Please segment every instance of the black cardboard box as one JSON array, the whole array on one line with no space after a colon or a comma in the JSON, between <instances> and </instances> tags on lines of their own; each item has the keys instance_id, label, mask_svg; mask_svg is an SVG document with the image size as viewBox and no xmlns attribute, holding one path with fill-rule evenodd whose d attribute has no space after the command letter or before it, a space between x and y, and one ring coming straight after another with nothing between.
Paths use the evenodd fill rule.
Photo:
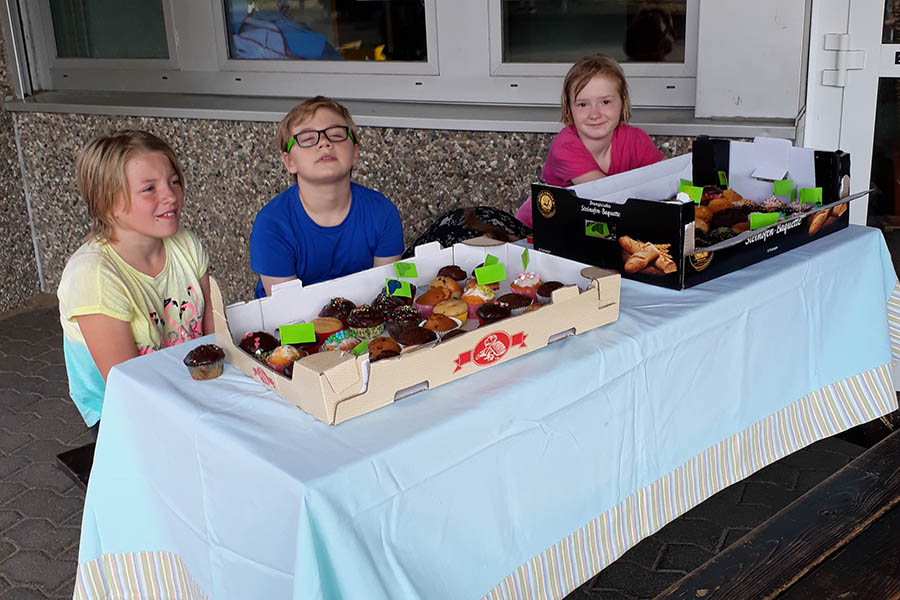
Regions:
<instances>
[{"instance_id":1,"label":"black cardboard box","mask_svg":"<svg viewBox=\"0 0 900 600\"><path fill-rule=\"evenodd\" d=\"M685 289L797 247L846 227L849 222L848 202L858 196L849 197L849 154L793 147L788 140L756 138L752 143L702 137L695 139L692 153L570 188L560 188L537 183L532 186L534 246L537 250L620 271L624 277L675 289ZM745 232L707 248L695 248L695 202L674 201L683 180L691 181L695 186L718 185L726 179L729 187L748 200L762 202L773 195L773 181L788 179L796 189L821 188L822 200L820 208L810 204L810 210L767 227ZM625 262L632 254L622 246L637 248L648 242L663 255L642 267L640 261Z\"/></svg>"}]
</instances>

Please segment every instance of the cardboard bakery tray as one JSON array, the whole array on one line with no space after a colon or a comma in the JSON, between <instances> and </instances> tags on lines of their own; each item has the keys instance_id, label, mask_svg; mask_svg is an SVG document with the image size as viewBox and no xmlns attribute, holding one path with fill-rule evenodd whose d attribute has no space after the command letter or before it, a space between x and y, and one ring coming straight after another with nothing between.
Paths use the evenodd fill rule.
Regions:
<instances>
[{"instance_id":1,"label":"cardboard bakery tray","mask_svg":"<svg viewBox=\"0 0 900 600\"><path fill-rule=\"evenodd\" d=\"M866 193L849 196L849 154L793 147L787 139L756 138L752 143L700 136L695 142L692 153L567 189L539 184L532 185L534 245L537 250L620 271L627 278L675 289L685 289L803 245L849 225L848 202ZM703 248L695 247L695 203L673 201L684 180L698 187L714 185L735 190L745 199L762 202L773 196L774 182L788 180L796 190L821 189L821 206L809 205L808 211ZM628 260L636 249L649 242L661 257L651 257L646 263Z\"/></svg>"},{"instance_id":2,"label":"cardboard bakery tray","mask_svg":"<svg viewBox=\"0 0 900 600\"><path fill-rule=\"evenodd\" d=\"M410 394L441 385L533 352L570 335L577 335L618 319L620 282L619 274L560 257L530 250L528 270L539 273L544 280L557 280L567 285L553 292L551 305L475 329L447 340L404 350L400 356L370 363L368 354L320 352L296 361L292 378L284 377L237 347L244 333L263 330L272 333L282 325L311 321L331 298L345 297L358 305L369 302L384 288L386 278L396 278L394 265L378 267L326 282L305 286L297 280L274 286L270 297L225 306L217 283L211 277L211 291L217 344L225 350L226 360L285 399L325 423L334 425L387 405ZM470 274L490 253L506 266L507 281L501 282L500 294L506 292L512 279L522 271L523 246L478 240L443 248L436 242L416 247L414 258L402 262L414 262L419 276L411 279L421 295L442 266L456 264Z\"/></svg>"}]
</instances>

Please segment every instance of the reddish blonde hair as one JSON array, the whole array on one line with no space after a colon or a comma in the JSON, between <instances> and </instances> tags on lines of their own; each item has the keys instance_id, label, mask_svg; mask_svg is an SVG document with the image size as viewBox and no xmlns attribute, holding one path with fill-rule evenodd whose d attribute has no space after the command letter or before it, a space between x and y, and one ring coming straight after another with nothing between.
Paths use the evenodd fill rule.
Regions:
<instances>
[{"instance_id":1,"label":"reddish blonde hair","mask_svg":"<svg viewBox=\"0 0 900 600\"><path fill-rule=\"evenodd\" d=\"M574 121L572 115L571 104L574 99L594 77L598 75L608 77L617 84L622 102L621 123L627 123L631 116L631 107L627 82L620 65L612 58L600 53L594 55L581 58L570 68L565 78L562 92L561 105L561 122L566 125L572 125Z\"/></svg>"},{"instance_id":2,"label":"reddish blonde hair","mask_svg":"<svg viewBox=\"0 0 900 600\"><path fill-rule=\"evenodd\" d=\"M88 239L115 242L113 234L115 204L119 196L123 198L125 211L130 211L131 207L126 174L126 164L138 154L161 153L167 157L184 187L185 180L183 171L171 147L163 140L148 132L136 130L120 130L111 134L98 136L90 140L78 155L75 167L78 187L87 207L91 222Z\"/></svg>"},{"instance_id":3,"label":"reddish blonde hair","mask_svg":"<svg viewBox=\"0 0 900 600\"><path fill-rule=\"evenodd\" d=\"M316 111L322 108L329 109L340 115L350 129L351 137L354 144L358 144L358 131L347 108L334 100L323 96L317 96L293 107L278 125L275 140L279 152L285 152L288 143L292 136L291 131L296 125L313 117Z\"/></svg>"}]
</instances>

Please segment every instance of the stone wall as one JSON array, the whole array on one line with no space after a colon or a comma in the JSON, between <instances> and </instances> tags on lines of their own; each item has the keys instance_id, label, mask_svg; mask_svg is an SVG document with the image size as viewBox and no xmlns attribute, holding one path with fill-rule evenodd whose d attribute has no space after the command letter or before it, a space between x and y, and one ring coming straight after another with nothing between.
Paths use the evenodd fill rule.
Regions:
<instances>
[{"instance_id":1,"label":"stone wall","mask_svg":"<svg viewBox=\"0 0 900 600\"><path fill-rule=\"evenodd\" d=\"M0 262L4 266L0 270L0 313L22 306L35 294L41 291L38 270L25 197L22 174L17 153L15 126L12 114L0 109L0 233ZM3 44L0 44L0 97L11 95Z\"/></svg>"},{"instance_id":2,"label":"stone wall","mask_svg":"<svg viewBox=\"0 0 900 600\"><path fill-rule=\"evenodd\" d=\"M268 200L291 184L273 144L275 123L158 118L139 118L31 113L17 113L25 170L31 195L37 239L47 292L54 292L67 258L82 242L88 227L87 211L78 196L74 175L74 161L78 151L91 136L124 127L148 129L170 142L182 162L186 177L186 204L182 223L203 238L211 257L211 273L217 278L227 302L250 299L255 279L249 268L248 240L255 214ZM352 177L359 183L381 191L397 205L403 220L406 242L410 243L440 214L457 206L485 204L513 211L528 194L530 182L538 177L552 134L470 132L372 128L360 128L360 163ZM688 151L689 138L655 139L658 146L669 156Z\"/></svg>"}]
</instances>

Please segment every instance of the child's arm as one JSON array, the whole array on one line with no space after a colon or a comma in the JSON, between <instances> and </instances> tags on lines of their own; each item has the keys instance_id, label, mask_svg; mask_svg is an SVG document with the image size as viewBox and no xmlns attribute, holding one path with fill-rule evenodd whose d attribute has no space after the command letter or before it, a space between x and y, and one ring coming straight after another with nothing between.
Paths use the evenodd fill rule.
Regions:
<instances>
[{"instance_id":1,"label":"child's arm","mask_svg":"<svg viewBox=\"0 0 900 600\"><path fill-rule=\"evenodd\" d=\"M200 286L204 301L204 308L202 322L203 335L211 334L215 332L213 312L212 311L212 304L210 300L210 287L209 274L208 271L200 278Z\"/></svg>"},{"instance_id":2,"label":"child's arm","mask_svg":"<svg viewBox=\"0 0 900 600\"><path fill-rule=\"evenodd\" d=\"M131 325L127 322L101 314L90 314L75 317L90 354L102 377L106 380L110 369L116 365L139 355L131 329Z\"/></svg>"},{"instance_id":3,"label":"child's arm","mask_svg":"<svg viewBox=\"0 0 900 600\"><path fill-rule=\"evenodd\" d=\"M271 296L272 292L272 288L274 285L297 279L297 276L279 277L272 277L258 274L263 285L267 297Z\"/></svg>"},{"instance_id":4,"label":"child's arm","mask_svg":"<svg viewBox=\"0 0 900 600\"><path fill-rule=\"evenodd\" d=\"M582 175L572 178L571 180L573 184L579 184L595 180L606 177L604 173L599 170L593 170Z\"/></svg>"},{"instance_id":5,"label":"child's arm","mask_svg":"<svg viewBox=\"0 0 900 600\"><path fill-rule=\"evenodd\" d=\"M377 256L373 258L373 267L377 267L393 263L401 259L402 253L394 256L388 257L377 257Z\"/></svg>"}]
</instances>

